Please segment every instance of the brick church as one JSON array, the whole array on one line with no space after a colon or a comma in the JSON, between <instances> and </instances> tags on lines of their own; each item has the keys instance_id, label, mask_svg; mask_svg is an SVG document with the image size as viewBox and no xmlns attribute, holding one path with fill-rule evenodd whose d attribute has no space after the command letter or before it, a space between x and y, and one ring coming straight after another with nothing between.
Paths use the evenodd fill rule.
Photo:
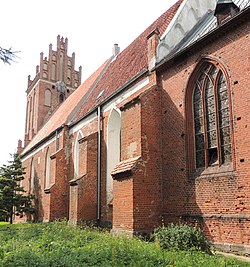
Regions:
<instances>
[{"instance_id":1,"label":"brick church","mask_svg":"<svg viewBox=\"0 0 250 267\"><path fill-rule=\"evenodd\" d=\"M24 142L19 141L18 148L26 173L23 185L28 192L34 194L37 211L32 219L45 222L66 217L71 224L92 223L111 228L113 233L148 233L162 224L183 222L199 225L212 243L227 251L250 252L250 104L250 38L249 34L250 2L245 0L179 0L154 22L123 51L115 44L110 57L87 79L81 84L81 67L75 71L75 54L67 55L68 40L58 36L56 50L50 44L48 58L41 53L34 80L28 77L26 122ZM16 222L28 219L16 217Z\"/></svg>"}]
</instances>

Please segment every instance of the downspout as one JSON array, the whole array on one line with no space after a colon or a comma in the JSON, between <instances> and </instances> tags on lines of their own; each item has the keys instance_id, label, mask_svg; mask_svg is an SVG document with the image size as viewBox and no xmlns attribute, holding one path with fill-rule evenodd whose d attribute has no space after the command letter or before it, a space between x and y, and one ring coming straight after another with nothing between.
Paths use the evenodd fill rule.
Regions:
<instances>
[{"instance_id":1,"label":"downspout","mask_svg":"<svg viewBox=\"0 0 250 267\"><path fill-rule=\"evenodd\" d=\"M98 137L97 158L98 156L97 161L97 221L99 224L100 220L101 202L101 108L99 105L97 109L98 123Z\"/></svg>"},{"instance_id":2,"label":"downspout","mask_svg":"<svg viewBox=\"0 0 250 267\"><path fill-rule=\"evenodd\" d=\"M58 129L56 129L55 136L56 140L55 141L55 152L58 150L59 146L59 142L58 137L59 139Z\"/></svg>"}]
</instances>

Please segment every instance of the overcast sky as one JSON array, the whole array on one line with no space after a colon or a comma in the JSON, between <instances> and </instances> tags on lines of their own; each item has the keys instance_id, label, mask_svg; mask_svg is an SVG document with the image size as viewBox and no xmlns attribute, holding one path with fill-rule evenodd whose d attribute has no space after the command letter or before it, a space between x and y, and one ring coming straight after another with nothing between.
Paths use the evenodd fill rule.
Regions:
<instances>
[{"instance_id":1,"label":"overcast sky","mask_svg":"<svg viewBox=\"0 0 250 267\"><path fill-rule=\"evenodd\" d=\"M40 52L44 52L44 57L48 56L49 44L52 43L52 49L56 51L56 39L58 34L65 38L68 37L68 54L76 52L76 70L81 64L82 68L82 82L102 63L111 56L113 44L117 42L122 51L143 31L156 19L172 5L178 0L156 0L152 1L138 0L128 0L124 1L108 0L93 0L89 1L79 0L73 0L69 1L61 0L46 0L40 1L22 0L13 0L9 2L2 3L0 22L1 28L0 47L11 48L20 52L18 62L10 65L6 65L0 62L0 91L1 95L0 100L0 113L1 127L0 150L0 166L10 159L10 153L15 153L18 139L23 140L24 136L25 115L26 103L27 76L31 75L32 80L35 75L35 67L39 64L40 58Z\"/></svg>"}]
</instances>

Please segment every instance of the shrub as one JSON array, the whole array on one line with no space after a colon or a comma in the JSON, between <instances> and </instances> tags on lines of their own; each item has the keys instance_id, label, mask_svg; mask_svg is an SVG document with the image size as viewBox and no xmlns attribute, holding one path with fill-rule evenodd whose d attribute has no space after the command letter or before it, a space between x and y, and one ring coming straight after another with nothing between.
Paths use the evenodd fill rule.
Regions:
<instances>
[{"instance_id":1,"label":"shrub","mask_svg":"<svg viewBox=\"0 0 250 267\"><path fill-rule=\"evenodd\" d=\"M159 243L160 247L169 250L191 250L204 251L210 253L210 247L208 242L199 228L190 226L185 224L176 225L172 224L166 227L165 226L155 229L154 234L155 242Z\"/></svg>"}]
</instances>

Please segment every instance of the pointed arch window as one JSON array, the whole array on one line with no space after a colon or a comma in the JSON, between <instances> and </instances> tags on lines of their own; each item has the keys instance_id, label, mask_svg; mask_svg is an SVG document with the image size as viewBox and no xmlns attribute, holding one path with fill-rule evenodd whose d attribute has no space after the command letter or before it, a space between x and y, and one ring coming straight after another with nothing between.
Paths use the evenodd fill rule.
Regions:
<instances>
[{"instance_id":1,"label":"pointed arch window","mask_svg":"<svg viewBox=\"0 0 250 267\"><path fill-rule=\"evenodd\" d=\"M34 192L35 176L35 169L34 162L34 158L32 158L31 164L30 179L30 193L33 194Z\"/></svg>"},{"instance_id":2,"label":"pointed arch window","mask_svg":"<svg viewBox=\"0 0 250 267\"><path fill-rule=\"evenodd\" d=\"M51 100L52 94L50 90L48 89L46 89L45 92L45 104L44 102L45 106L46 106L50 107L51 105Z\"/></svg>"},{"instance_id":3,"label":"pointed arch window","mask_svg":"<svg viewBox=\"0 0 250 267\"><path fill-rule=\"evenodd\" d=\"M83 138L83 135L81 131L79 131L76 138L75 142L74 151L74 177L77 178L78 178L79 174L79 147L80 149L79 145L79 141Z\"/></svg>"},{"instance_id":4,"label":"pointed arch window","mask_svg":"<svg viewBox=\"0 0 250 267\"><path fill-rule=\"evenodd\" d=\"M52 64L51 78L53 80L55 80L56 66L55 64Z\"/></svg>"},{"instance_id":5,"label":"pointed arch window","mask_svg":"<svg viewBox=\"0 0 250 267\"><path fill-rule=\"evenodd\" d=\"M30 103L29 112L29 130L33 129L32 128L33 114L33 108L32 110L33 106L33 100L31 96L30 98L30 100L29 105Z\"/></svg>"},{"instance_id":6,"label":"pointed arch window","mask_svg":"<svg viewBox=\"0 0 250 267\"><path fill-rule=\"evenodd\" d=\"M46 154L46 159L45 174L45 188L49 188L50 186L50 179L51 163L50 152L49 147Z\"/></svg>"},{"instance_id":7,"label":"pointed arch window","mask_svg":"<svg viewBox=\"0 0 250 267\"><path fill-rule=\"evenodd\" d=\"M111 175L111 172L120 161L121 151L121 117L120 112L115 109L114 108L111 112L108 122L107 131L107 167L106 188L106 195L107 203L111 202L113 198L113 179Z\"/></svg>"},{"instance_id":8,"label":"pointed arch window","mask_svg":"<svg viewBox=\"0 0 250 267\"><path fill-rule=\"evenodd\" d=\"M226 164L230 163L232 160L232 145L230 111L230 102L227 82L223 70L218 66L210 62L207 62L202 64L191 87L191 93L190 97L186 102L187 111L189 114L187 121L187 128L193 127L191 137L194 140L189 140L189 150L193 151L194 164L194 168L206 168L210 166ZM189 108L193 109L188 111Z\"/></svg>"}]
</instances>

